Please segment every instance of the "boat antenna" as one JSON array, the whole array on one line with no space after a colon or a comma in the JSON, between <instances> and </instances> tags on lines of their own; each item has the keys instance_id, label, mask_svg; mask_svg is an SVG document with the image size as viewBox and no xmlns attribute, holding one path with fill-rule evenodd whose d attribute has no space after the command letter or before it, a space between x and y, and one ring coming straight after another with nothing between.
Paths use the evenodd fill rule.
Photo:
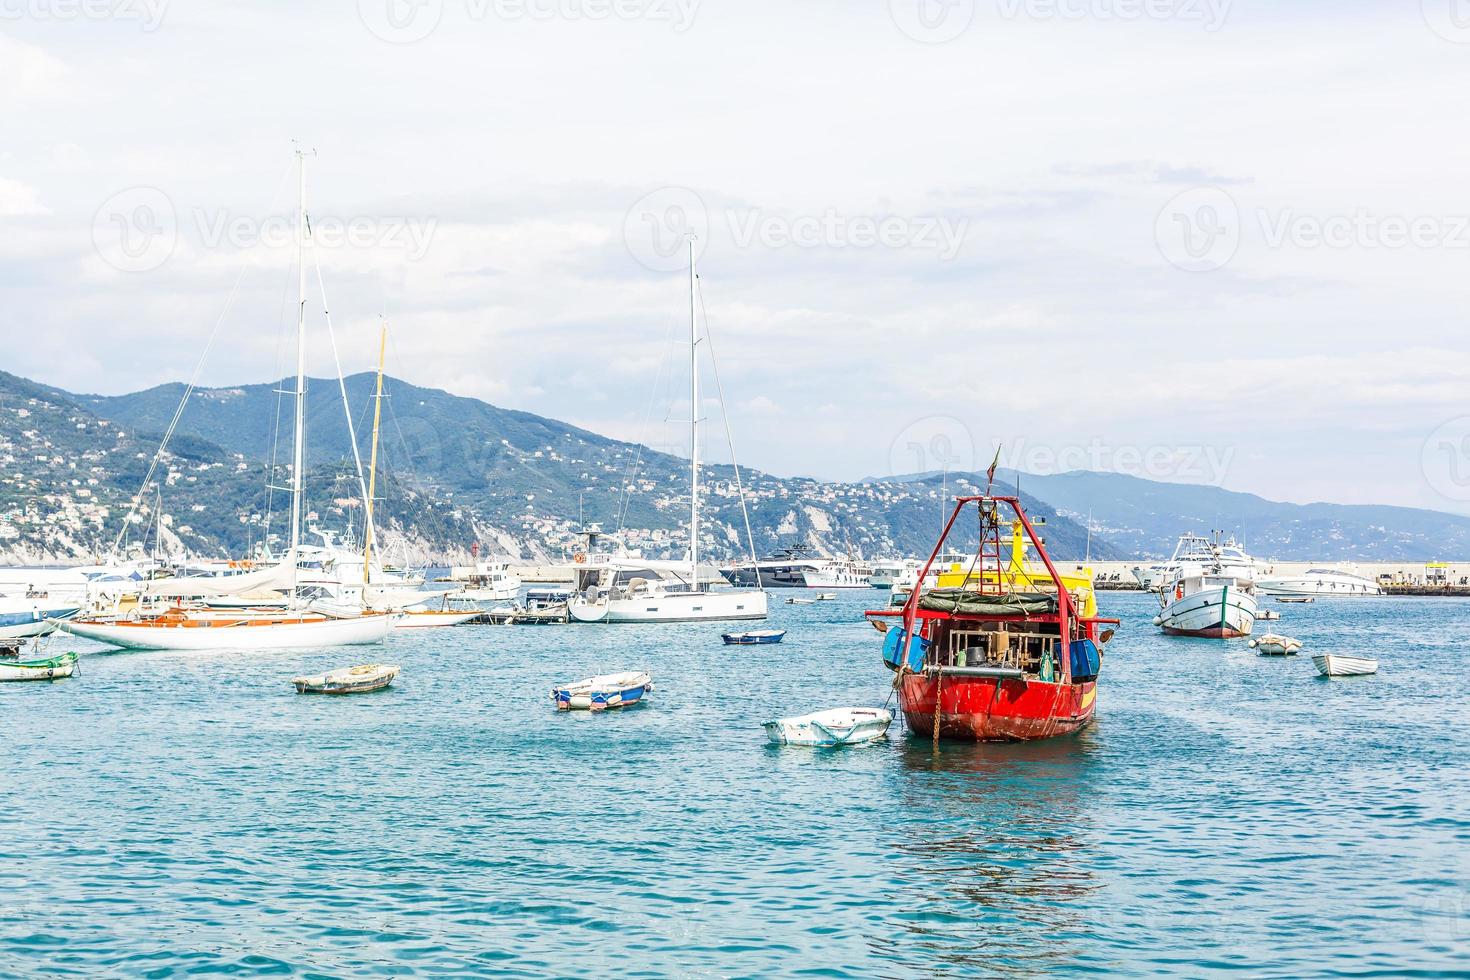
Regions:
<instances>
[{"instance_id":1,"label":"boat antenna","mask_svg":"<svg viewBox=\"0 0 1470 980\"><path fill-rule=\"evenodd\" d=\"M296 373L291 518L289 559L292 564L292 604L296 603L299 590L299 578L302 511L303 473L305 462L305 335L306 274L305 255L307 237L306 200L306 152L298 146L295 151L298 167L298 272L297 369Z\"/></svg>"}]
</instances>

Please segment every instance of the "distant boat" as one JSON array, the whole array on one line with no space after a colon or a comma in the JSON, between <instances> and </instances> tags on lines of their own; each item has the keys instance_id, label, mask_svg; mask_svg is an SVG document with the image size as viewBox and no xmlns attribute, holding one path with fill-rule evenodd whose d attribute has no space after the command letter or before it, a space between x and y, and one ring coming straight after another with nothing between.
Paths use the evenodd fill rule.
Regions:
<instances>
[{"instance_id":1,"label":"distant boat","mask_svg":"<svg viewBox=\"0 0 1470 980\"><path fill-rule=\"evenodd\" d=\"M1273 598L1280 603L1305 604L1314 602L1315 598L1311 596L1297 596L1275 595Z\"/></svg>"},{"instance_id":2,"label":"distant boat","mask_svg":"<svg viewBox=\"0 0 1470 980\"><path fill-rule=\"evenodd\" d=\"M817 602L817 598L801 598L793 597L787 599L787 604L803 605L814 604Z\"/></svg>"},{"instance_id":3,"label":"distant boat","mask_svg":"<svg viewBox=\"0 0 1470 980\"><path fill-rule=\"evenodd\" d=\"M75 652L67 652L48 659L21 661L0 660L0 682L48 680L72 676L79 657Z\"/></svg>"},{"instance_id":4,"label":"distant boat","mask_svg":"<svg viewBox=\"0 0 1470 980\"><path fill-rule=\"evenodd\" d=\"M1133 576L1145 591L1155 591L1169 584L1180 575L1198 574L1208 565L1221 564L1225 573L1247 582L1255 579L1259 563L1246 553L1233 537L1220 539L1218 535L1214 541L1197 534L1188 533L1180 537L1172 556L1168 561L1147 566L1141 565L1132 569Z\"/></svg>"},{"instance_id":5,"label":"distant boat","mask_svg":"<svg viewBox=\"0 0 1470 980\"><path fill-rule=\"evenodd\" d=\"M368 664L334 670L321 675L295 677L292 682L299 693L334 694L366 693L383 689L389 686L400 672L400 665Z\"/></svg>"},{"instance_id":6,"label":"distant boat","mask_svg":"<svg viewBox=\"0 0 1470 980\"><path fill-rule=\"evenodd\" d=\"M0 595L0 638L22 638L44 635L55 629L54 621L69 619L80 612L81 608L76 602L50 598L48 593L41 591L29 591L22 595Z\"/></svg>"},{"instance_id":7,"label":"distant boat","mask_svg":"<svg viewBox=\"0 0 1470 980\"><path fill-rule=\"evenodd\" d=\"M837 708L801 716L779 719L762 723L772 743L820 747L832 747L861 744L883 738L893 719L893 712L883 709L853 708Z\"/></svg>"},{"instance_id":8,"label":"distant boat","mask_svg":"<svg viewBox=\"0 0 1470 980\"><path fill-rule=\"evenodd\" d=\"M651 677L647 672L633 671L592 677L572 684L552 688L551 696L557 710L583 710L598 711L625 707L640 703L653 688Z\"/></svg>"},{"instance_id":9,"label":"distant boat","mask_svg":"<svg viewBox=\"0 0 1470 980\"><path fill-rule=\"evenodd\" d=\"M786 630L758 630L723 634L723 640L726 645L764 645L780 643L786 634Z\"/></svg>"},{"instance_id":10,"label":"distant boat","mask_svg":"<svg viewBox=\"0 0 1470 980\"><path fill-rule=\"evenodd\" d=\"M1384 594L1382 588L1374 581L1337 568L1315 568L1298 575L1260 579L1256 587L1263 593L1283 597L1340 596L1376 596Z\"/></svg>"},{"instance_id":11,"label":"distant boat","mask_svg":"<svg viewBox=\"0 0 1470 980\"><path fill-rule=\"evenodd\" d=\"M838 597L837 593L828 593L824 592L822 593L817 593L815 597L818 601L835 601Z\"/></svg>"},{"instance_id":12,"label":"distant boat","mask_svg":"<svg viewBox=\"0 0 1470 980\"><path fill-rule=\"evenodd\" d=\"M1280 620L1281 616L1280 612L1272 610L1262 610L1258 609L1256 616L1256 621L1276 621Z\"/></svg>"},{"instance_id":13,"label":"distant boat","mask_svg":"<svg viewBox=\"0 0 1470 980\"><path fill-rule=\"evenodd\" d=\"M481 613L477 610L469 611L415 610L407 610L394 617L394 629L447 627L460 625L478 617Z\"/></svg>"},{"instance_id":14,"label":"distant boat","mask_svg":"<svg viewBox=\"0 0 1470 980\"><path fill-rule=\"evenodd\" d=\"M1355 676L1375 674L1378 670L1378 661L1364 658L1358 658L1329 654L1319 654L1312 657L1314 664L1321 675L1330 677L1339 676Z\"/></svg>"},{"instance_id":15,"label":"distant boat","mask_svg":"<svg viewBox=\"0 0 1470 980\"><path fill-rule=\"evenodd\" d=\"M1302 643L1296 639L1272 633L1268 633L1261 637L1251 640L1248 645L1262 655L1279 656L1291 656L1296 654L1302 649Z\"/></svg>"}]
</instances>

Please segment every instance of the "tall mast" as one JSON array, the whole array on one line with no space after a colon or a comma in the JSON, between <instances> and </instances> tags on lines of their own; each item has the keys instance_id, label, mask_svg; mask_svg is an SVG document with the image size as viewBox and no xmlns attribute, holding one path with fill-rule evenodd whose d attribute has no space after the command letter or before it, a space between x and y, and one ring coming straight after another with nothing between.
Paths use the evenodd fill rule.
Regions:
<instances>
[{"instance_id":1,"label":"tall mast","mask_svg":"<svg viewBox=\"0 0 1470 980\"><path fill-rule=\"evenodd\" d=\"M375 407L369 472L368 497L366 504L366 518L364 560L364 586L370 582L370 566L375 530L374 515L376 468L378 453L384 366L386 346L387 326L386 320L382 325L380 337L380 353L376 384Z\"/></svg>"},{"instance_id":2,"label":"tall mast","mask_svg":"<svg viewBox=\"0 0 1470 980\"><path fill-rule=\"evenodd\" d=\"M293 598L295 594L299 567L298 550L301 540L303 474L305 463L305 303L306 278L304 256L307 233L306 203L305 154L299 147L296 152L298 160L299 213L298 218L298 300L296 402L295 409L290 560L293 564Z\"/></svg>"},{"instance_id":3,"label":"tall mast","mask_svg":"<svg viewBox=\"0 0 1470 980\"><path fill-rule=\"evenodd\" d=\"M697 351L697 332L695 310L695 296L696 280L693 236L690 236L688 244L689 255L691 396L691 502L690 547L692 575L691 588L697 590L699 585L698 558L699 510L699 456L698 439L699 405Z\"/></svg>"}]
</instances>

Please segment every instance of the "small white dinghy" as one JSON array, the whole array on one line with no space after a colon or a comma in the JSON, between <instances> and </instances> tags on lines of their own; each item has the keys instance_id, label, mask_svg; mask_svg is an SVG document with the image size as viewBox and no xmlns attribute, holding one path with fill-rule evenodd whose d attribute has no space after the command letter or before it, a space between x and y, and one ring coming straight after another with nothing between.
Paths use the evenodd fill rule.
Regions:
<instances>
[{"instance_id":1,"label":"small white dinghy","mask_svg":"<svg viewBox=\"0 0 1470 980\"><path fill-rule=\"evenodd\" d=\"M825 593L817 593L815 597L818 601L834 601L838 599L838 593Z\"/></svg>"},{"instance_id":2,"label":"small white dinghy","mask_svg":"<svg viewBox=\"0 0 1470 980\"><path fill-rule=\"evenodd\" d=\"M1280 612L1267 609L1259 609L1256 615L1256 621L1278 621L1282 618Z\"/></svg>"},{"instance_id":3,"label":"small white dinghy","mask_svg":"<svg viewBox=\"0 0 1470 980\"><path fill-rule=\"evenodd\" d=\"M787 604L802 605L815 604L818 600L814 598L800 598L794 597L787 599Z\"/></svg>"},{"instance_id":4,"label":"small white dinghy","mask_svg":"<svg viewBox=\"0 0 1470 980\"><path fill-rule=\"evenodd\" d=\"M551 696L557 710L578 710L599 711L625 707L640 703L653 688L650 674L643 671L630 671L588 678L572 684L552 687Z\"/></svg>"},{"instance_id":5,"label":"small white dinghy","mask_svg":"<svg viewBox=\"0 0 1470 980\"><path fill-rule=\"evenodd\" d=\"M1251 640L1248 645L1262 655L1281 656L1289 656L1297 654L1302 649L1302 643L1294 638L1269 633Z\"/></svg>"},{"instance_id":6,"label":"small white dinghy","mask_svg":"<svg viewBox=\"0 0 1470 980\"><path fill-rule=\"evenodd\" d=\"M893 712L883 709L849 707L832 709L801 716L774 720L762 723L771 741L776 744L827 747L861 744L883 738L893 719Z\"/></svg>"},{"instance_id":7,"label":"small white dinghy","mask_svg":"<svg viewBox=\"0 0 1470 980\"><path fill-rule=\"evenodd\" d=\"M1372 675L1378 671L1378 661L1371 659L1329 654L1322 654L1311 657L1320 674L1327 677Z\"/></svg>"},{"instance_id":8,"label":"small white dinghy","mask_svg":"<svg viewBox=\"0 0 1470 980\"><path fill-rule=\"evenodd\" d=\"M395 629L451 627L466 623L482 614L478 610L466 611L420 610L407 610L396 615L393 624Z\"/></svg>"},{"instance_id":9,"label":"small white dinghy","mask_svg":"<svg viewBox=\"0 0 1470 980\"><path fill-rule=\"evenodd\" d=\"M400 672L400 666L395 664L368 664L333 670L320 675L295 677L292 682L300 694L339 694L362 693L380 690L389 686Z\"/></svg>"}]
</instances>

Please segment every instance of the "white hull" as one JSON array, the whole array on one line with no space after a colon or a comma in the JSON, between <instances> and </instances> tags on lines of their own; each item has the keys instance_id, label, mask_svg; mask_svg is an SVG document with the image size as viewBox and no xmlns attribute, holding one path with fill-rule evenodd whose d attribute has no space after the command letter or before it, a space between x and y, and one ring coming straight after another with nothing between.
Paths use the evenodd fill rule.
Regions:
<instances>
[{"instance_id":1,"label":"white hull","mask_svg":"<svg viewBox=\"0 0 1470 980\"><path fill-rule=\"evenodd\" d=\"M1178 635L1226 638L1249 636L1253 630L1256 613L1256 598L1235 586L1219 586L1205 589L1174 600L1164 607L1156 623L1167 633Z\"/></svg>"},{"instance_id":2,"label":"white hull","mask_svg":"<svg viewBox=\"0 0 1470 980\"><path fill-rule=\"evenodd\" d=\"M870 742L884 736L894 717L890 711L882 709L840 708L797 717L774 720L763 724L772 743L821 747L832 747Z\"/></svg>"},{"instance_id":3,"label":"white hull","mask_svg":"<svg viewBox=\"0 0 1470 980\"><path fill-rule=\"evenodd\" d=\"M824 568L802 572L803 580L807 588L833 589L864 589L872 587L869 582L872 574L864 570L845 568Z\"/></svg>"},{"instance_id":4,"label":"white hull","mask_svg":"<svg viewBox=\"0 0 1470 980\"><path fill-rule=\"evenodd\" d=\"M1378 669L1378 661L1369 659L1349 657L1338 655L1324 654L1311 657L1319 672L1325 676L1357 676L1375 674Z\"/></svg>"},{"instance_id":5,"label":"white hull","mask_svg":"<svg viewBox=\"0 0 1470 980\"><path fill-rule=\"evenodd\" d=\"M48 634L55 629L54 621L69 618L81 611L79 606L61 603L53 599L12 599L0 597L0 638L10 639L35 637Z\"/></svg>"},{"instance_id":6,"label":"white hull","mask_svg":"<svg viewBox=\"0 0 1470 980\"><path fill-rule=\"evenodd\" d=\"M748 590L697 593L693 592L656 592L630 597L604 598L594 602L575 596L567 605L572 621L584 623L664 623L751 620L762 620L768 617L767 595L762 591Z\"/></svg>"},{"instance_id":7,"label":"white hull","mask_svg":"<svg viewBox=\"0 0 1470 980\"><path fill-rule=\"evenodd\" d=\"M1261 580L1257 584L1257 589L1264 594L1276 596L1376 596L1384 594L1376 583L1366 579L1341 573L1315 575L1309 574L1304 576Z\"/></svg>"},{"instance_id":8,"label":"white hull","mask_svg":"<svg viewBox=\"0 0 1470 980\"><path fill-rule=\"evenodd\" d=\"M395 618L394 629L450 627L461 625L482 614L477 611L466 612L408 611Z\"/></svg>"},{"instance_id":9,"label":"white hull","mask_svg":"<svg viewBox=\"0 0 1470 980\"><path fill-rule=\"evenodd\" d=\"M67 622L59 624L62 631L78 637L95 640L125 649L191 651L254 651L297 648L314 648L379 643L384 640L394 617L378 615L347 619L329 619L312 622L224 627L154 626L121 623Z\"/></svg>"}]
</instances>

